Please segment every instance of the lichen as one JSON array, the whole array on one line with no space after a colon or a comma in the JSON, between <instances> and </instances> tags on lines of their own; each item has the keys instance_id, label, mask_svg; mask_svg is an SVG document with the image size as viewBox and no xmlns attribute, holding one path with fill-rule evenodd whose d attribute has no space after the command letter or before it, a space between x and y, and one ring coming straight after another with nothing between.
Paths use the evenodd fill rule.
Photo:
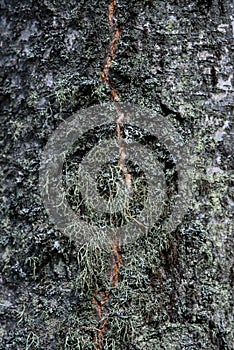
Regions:
<instances>
[{"instance_id":1,"label":"lichen","mask_svg":"<svg viewBox=\"0 0 234 350\"><path fill-rule=\"evenodd\" d=\"M105 306L108 314L106 323L108 329L103 336L103 349L188 349L230 350L233 345L233 225L232 220L233 200L231 171L233 167L233 153L231 148L232 122L232 82L229 78L232 70L231 54L232 30L230 16L233 6L231 2L171 1L134 1L118 0L118 22L121 28L121 36L110 71L111 79L123 102L131 102L158 112L173 124L187 142L193 145L195 174L193 201L184 220L175 232L169 233L154 229L122 248L122 264L119 270L119 282L114 288L110 284L110 252L104 247L83 246L80 250L50 223L38 191L38 172L41 152L49 136L62 121L80 109L110 101L109 88L103 83L100 71L104 64L110 39L107 1L97 1L34 1L3 2L1 25L3 32L2 61L6 70L0 77L2 89L1 130L2 175L1 180L1 234L0 238L1 266L1 310L0 349L59 349L63 350L94 349L94 339L97 334L97 316L93 301L94 293L106 291L111 295ZM214 135L229 120L229 126L223 129L222 138L217 140ZM216 29L227 24L225 31ZM221 81L228 81L228 87Z\"/></svg>"}]
</instances>

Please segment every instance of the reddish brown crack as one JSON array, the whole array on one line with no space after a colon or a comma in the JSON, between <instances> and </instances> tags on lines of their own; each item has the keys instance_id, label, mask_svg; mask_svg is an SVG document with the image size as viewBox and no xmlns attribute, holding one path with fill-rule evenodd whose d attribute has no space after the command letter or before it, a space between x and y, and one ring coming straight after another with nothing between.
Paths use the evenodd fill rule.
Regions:
<instances>
[{"instance_id":1,"label":"reddish brown crack","mask_svg":"<svg viewBox=\"0 0 234 350\"><path fill-rule=\"evenodd\" d=\"M106 311L104 307L105 303L109 300L109 292L105 291L101 291L93 297L93 302L95 306L99 320L99 323L98 328L93 328L96 332L97 333L93 340L95 344L95 350L98 350L103 348L103 338L104 334L108 329L107 325L106 325L108 318L107 312Z\"/></svg>"},{"instance_id":2,"label":"reddish brown crack","mask_svg":"<svg viewBox=\"0 0 234 350\"><path fill-rule=\"evenodd\" d=\"M126 155L127 157L127 152L123 142L121 127L125 119L124 114L120 110L118 103L119 98L119 94L117 90L113 86L110 79L110 71L113 61L116 57L116 53L118 45L121 35L121 31L118 26L117 19L117 0L112 0L108 7L109 11L109 24L112 32L112 36L108 53L105 62L103 70L101 71L101 75L104 82L107 83L110 89L111 96L115 104L116 110L117 110L118 118L116 121L116 129L117 137L119 141L119 166L121 170L124 175L127 188L129 191L131 188L131 176L128 171L125 161Z\"/></svg>"},{"instance_id":3,"label":"reddish brown crack","mask_svg":"<svg viewBox=\"0 0 234 350\"><path fill-rule=\"evenodd\" d=\"M130 191L131 187L131 174L128 173L128 169L126 163L127 151L123 141L122 125L125 119L125 115L121 111L118 103L119 97L118 91L114 88L110 78L110 71L113 61L116 57L116 52L121 35L121 31L117 22L117 0L112 0L108 7L108 15L111 34L111 39L109 48L105 62L104 67L101 71L101 75L104 82L109 86L111 97L115 105L118 117L116 121L116 133L119 143L119 159L118 164L124 176L127 189ZM108 313L106 309L106 304L110 297L109 292L105 291L94 294L93 301L99 320L99 324L97 328L93 328L97 333L94 340L96 350L103 348L103 338L104 334L108 329L107 323L108 317ZM122 262L122 256L120 244L118 239L114 239L111 249L111 256L112 262L110 276L110 283L111 287L116 287L119 281L119 273Z\"/></svg>"},{"instance_id":4,"label":"reddish brown crack","mask_svg":"<svg viewBox=\"0 0 234 350\"><path fill-rule=\"evenodd\" d=\"M93 303L95 307L99 321L98 327L91 328L96 331L96 335L93 340L95 344L95 350L99 350L103 348L103 337L105 333L108 329L107 323L108 319L108 313L106 309L105 305L108 301L110 297L109 291L100 291L94 295L93 299ZM119 280L119 270L122 263L122 256L119 243L116 239L111 247L112 255L112 265L110 277L110 283L112 287L116 287Z\"/></svg>"},{"instance_id":5,"label":"reddish brown crack","mask_svg":"<svg viewBox=\"0 0 234 350\"><path fill-rule=\"evenodd\" d=\"M107 83L109 86L111 94L113 101L117 101L119 96L118 92L116 91L111 83L109 76L110 69L112 65L113 60L116 58L116 53L119 40L121 36L121 32L119 27L117 25L117 14L116 10L117 0L113 0L108 6L109 10L109 24L112 31L112 36L109 49L107 55L105 62L104 67L101 72L101 74L103 81Z\"/></svg>"},{"instance_id":6,"label":"reddish brown crack","mask_svg":"<svg viewBox=\"0 0 234 350\"><path fill-rule=\"evenodd\" d=\"M119 280L119 270L122 264L122 257L121 248L119 243L117 239L113 242L113 246L111 247L112 255L112 266L110 278L110 282L112 287L115 287L117 284Z\"/></svg>"}]
</instances>

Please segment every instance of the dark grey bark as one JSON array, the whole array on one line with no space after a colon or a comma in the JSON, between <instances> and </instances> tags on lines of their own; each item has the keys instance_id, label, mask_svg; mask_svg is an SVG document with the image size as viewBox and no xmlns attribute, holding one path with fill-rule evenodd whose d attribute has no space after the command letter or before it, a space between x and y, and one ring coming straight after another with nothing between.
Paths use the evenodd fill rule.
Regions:
<instances>
[{"instance_id":1,"label":"dark grey bark","mask_svg":"<svg viewBox=\"0 0 234 350\"><path fill-rule=\"evenodd\" d=\"M187 215L174 233L149 236L146 241L139 239L123 248L123 259L118 286L112 290L108 306L108 329L103 338L103 349L187 349L232 350L234 345L233 330L233 180L230 175L233 168L233 48L234 17L232 0L194 1L134 1L118 0L118 24L122 31L115 60L110 71L111 82L124 102L130 102L156 110L174 125L186 140L195 139L195 155L194 198ZM108 250L78 252L74 243L53 226L45 212L38 188L38 174L40 155L50 135L61 122L79 109L110 101L109 87L101 80L100 71L103 67L111 36L108 20L108 1L63 1L1 0L1 7L1 174L1 234L0 238L1 266L1 308L0 349L93 349L98 321L92 299L93 293L108 289L110 257Z\"/></svg>"}]
</instances>

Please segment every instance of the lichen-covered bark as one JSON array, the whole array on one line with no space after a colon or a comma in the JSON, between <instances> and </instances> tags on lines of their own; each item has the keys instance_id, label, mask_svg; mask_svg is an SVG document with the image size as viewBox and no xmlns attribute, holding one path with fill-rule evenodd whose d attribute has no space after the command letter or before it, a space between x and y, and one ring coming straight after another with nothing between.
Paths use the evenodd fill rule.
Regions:
<instances>
[{"instance_id":1,"label":"lichen-covered bark","mask_svg":"<svg viewBox=\"0 0 234 350\"><path fill-rule=\"evenodd\" d=\"M110 251L83 246L80 250L49 222L38 189L38 171L41 152L49 136L62 121L81 108L110 101L110 86L103 81L101 74L110 43L110 32L108 14L108 1L65 1L1 0L1 7L1 129L1 233L0 237L1 297L0 349L70 349L95 349L95 339L99 331L93 296L108 292L108 300L105 306L106 321L102 341L103 349L190 349L229 350L233 348L233 211L233 76L233 54L234 18L232 1L169 0L165 1L133 1L119 0L116 4L121 35L109 73L109 79L122 100L159 111L173 124L186 140L195 139L196 168L193 203L181 226L173 233L153 233L121 248L122 263L118 273L118 284L113 288L110 284Z\"/></svg>"}]
</instances>

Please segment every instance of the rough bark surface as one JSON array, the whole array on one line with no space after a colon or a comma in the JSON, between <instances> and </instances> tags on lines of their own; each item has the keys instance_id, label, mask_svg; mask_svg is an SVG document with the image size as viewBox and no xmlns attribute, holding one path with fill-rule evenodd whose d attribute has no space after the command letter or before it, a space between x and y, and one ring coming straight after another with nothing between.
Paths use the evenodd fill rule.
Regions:
<instances>
[{"instance_id":1,"label":"rough bark surface","mask_svg":"<svg viewBox=\"0 0 234 350\"><path fill-rule=\"evenodd\" d=\"M110 101L110 92L100 73L104 66L111 36L108 18L108 1L42 0L1 0L1 13L1 136L1 228L0 243L1 289L0 305L1 309L0 349L20 350L27 349L97 349L137 349L141 350L182 349L230 350L234 348L233 309L234 267L233 262L233 177L233 48L234 26L233 4L231 0L135 1L119 0L116 4L121 35L109 75L112 84L122 100L160 111L188 141L191 137L196 140L196 170L194 200L181 226L171 234L153 234L146 239L141 238L121 249L121 264L118 268L118 284L113 288L109 285L110 251L85 247L80 250L50 223L39 194L38 185L38 172L41 152L50 135L61 122L79 109ZM105 304L105 322L98 320L95 305L103 306L98 298L109 298ZM101 326L106 328L102 335L102 345L96 345Z\"/></svg>"}]
</instances>

